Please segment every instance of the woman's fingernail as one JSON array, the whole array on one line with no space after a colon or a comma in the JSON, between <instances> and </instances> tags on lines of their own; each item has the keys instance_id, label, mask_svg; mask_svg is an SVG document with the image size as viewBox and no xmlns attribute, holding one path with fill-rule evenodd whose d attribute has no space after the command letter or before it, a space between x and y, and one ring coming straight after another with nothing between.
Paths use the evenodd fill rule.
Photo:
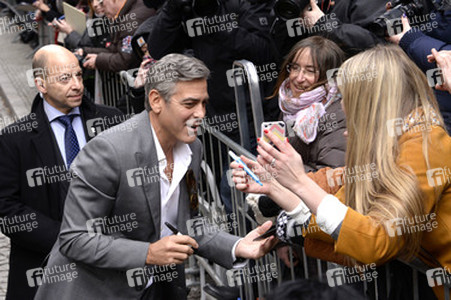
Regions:
<instances>
[{"instance_id":1,"label":"woman's fingernail","mask_svg":"<svg viewBox=\"0 0 451 300\"><path fill-rule=\"evenodd\" d=\"M244 166L240 164L239 167L240 168L244 168Z\"/></svg>"},{"instance_id":2,"label":"woman's fingernail","mask_svg":"<svg viewBox=\"0 0 451 300\"><path fill-rule=\"evenodd\" d=\"M249 188L249 184L245 185L248 187L246 188Z\"/></svg>"},{"instance_id":3,"label":"woman's fingernail","mask_svg":"<svg viewBox=\"0 0 451 300\"><path fill-rule=\"evenodd\" d=\"M261 141L260 140L260 138L257 138L257 142Z\"/></svg>"},{"instance_id":4,"label":"woman's fingernail","mask_svg":"<svg viewBox=\"0 0 451 300\"><path fill-rule=\"evenodd\" d=\"M269 132L266 128L264 131L265 134L269 133Z\"/></svg>"},{"instance_id":5,"label":"woman's fingernail","mask_svg":"<svg viewBox=\"0 0 451 300\"><path fill-rule=\"evenodd\" d=\"M402 17L405 18L407 17L405 13L403 13Z\"/></svg>"}]
</instances>

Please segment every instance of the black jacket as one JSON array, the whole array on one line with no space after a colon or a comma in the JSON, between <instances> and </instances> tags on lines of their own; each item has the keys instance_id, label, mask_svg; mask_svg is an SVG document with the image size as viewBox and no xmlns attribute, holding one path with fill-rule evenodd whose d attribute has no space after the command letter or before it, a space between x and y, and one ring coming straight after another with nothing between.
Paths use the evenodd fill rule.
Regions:
<instances>
[{"instance_id":1,"label":"black jacket","mask_svg":"<svg viewBox=\"0 0 451 300\"><path fill-rule=\"evenodd\" d=\"M32 299L36 291L36 287L32 288L27 284L26 270L40 267L56 240L58 235L63 212L64 202L70 181L61 178L69 179L67 171L63 170L65 165L44 110L43 101L39 95L35 97L30 114L2 130L0 138L0 218L4 220L0 230L11 239L11 247L7 295L6 299ZM87 142L93 137L92 129L86 127L87 121L97 118L102 118L104 125L108 127L121 121L122 114L118 109L95 105L87 99L83 99L80 109ZM56 180L52 183L36 177L32 178L32 170L38 168L52 169L59 174L61 180ZM5 226L5 219L10 222Z\"/></svg>"},{"instance_id":2,"label":"black jacket","mask_svg":"<svg viewBox=\"0 0 451 300\"><path fill-rule=\"evenodd\" d=\"M298 41L306 37L314 35L320 35L332 40L339 45L346 54L350 56L370 48L380 43L385 43L385 40L368 30L369 25L378 17L385 12L385 8L386 0L337 0L325 17L317 21L313 30L301 30L302 36L296 35L293 37L289 37L288 30L286 22L278 20L274 27L275 29L272 33L276 46L279 50L280 58L287 54L293 45Z\"/></svg>"}]
</instances>

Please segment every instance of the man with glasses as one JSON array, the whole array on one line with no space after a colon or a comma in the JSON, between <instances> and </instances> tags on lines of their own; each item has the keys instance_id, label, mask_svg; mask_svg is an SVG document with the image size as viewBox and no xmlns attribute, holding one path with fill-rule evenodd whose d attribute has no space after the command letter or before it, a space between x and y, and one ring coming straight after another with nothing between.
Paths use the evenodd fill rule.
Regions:
<instances>
[{"instance_id":1,"label":"man with glasses","mask_svg":"<svg viewBox=\"0 0 451 300\"><path fill-rule=\"evenodd\" d=\"M5 299L32 299L37 289L37 285L27 280L27 272L38 271L56 240L62 220L64 202L71 179L68 170L80 149L100 131L118 123L122 114L119 110L94 104L83 96L84 89L81 70L77 58L67 49L54 45L47 45L38 50L33 59L33 69L27 72L30 78L34 77L34 83L39 92L33 102L30 114L3 129L0 136L0 230L10 238L11 246L7 294ZM94 126L96 122L104 127Z\"/></svg>"}]
</instances>

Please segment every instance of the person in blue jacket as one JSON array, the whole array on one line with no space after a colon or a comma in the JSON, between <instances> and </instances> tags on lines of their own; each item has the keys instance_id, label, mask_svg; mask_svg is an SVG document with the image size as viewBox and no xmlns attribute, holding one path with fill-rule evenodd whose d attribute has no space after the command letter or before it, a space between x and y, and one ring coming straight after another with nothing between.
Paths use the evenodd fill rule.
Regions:
<instances>
[{"instance_id":1,"label":"person in blue jacket","mask_svg":"<svg viewBox=\"0 0 451 300\"><path fill-rule=\"evenodd\" d=\"M436 62L429 62L427 57L431 54L431 50L434 48L438 51L447 50L451 50L451 10L445 11L432 11L429 15L429 19L428 23L432 26L420 26L428 30L421 31L419 26L411 26L406 16L402 16L403 32L388 38L390 41L399 45L427 76L429 71L437 68ZM451 94L445 91L434 89L439 105L440 110L444 119L448 132L451 132Z\"/></svg>"}]
</instances>

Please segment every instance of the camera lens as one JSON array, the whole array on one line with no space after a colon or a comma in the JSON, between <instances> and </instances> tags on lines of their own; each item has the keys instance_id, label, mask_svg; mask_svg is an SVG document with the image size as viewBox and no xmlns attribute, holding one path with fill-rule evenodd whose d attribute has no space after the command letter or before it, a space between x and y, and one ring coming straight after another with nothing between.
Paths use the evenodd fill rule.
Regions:
<instances>
[{"instance_id":1,"label":"camera lens","mask_svg":"<svg viewBox=\"0 0 451 300\"><path fill-rule=\"evenodd\" d=\"M310 2L309 0L280 0L275 3L274 10L276 15L281 19L285 21L291 19L298 18L304 9Z\"/></svg>"}]
</instances>

